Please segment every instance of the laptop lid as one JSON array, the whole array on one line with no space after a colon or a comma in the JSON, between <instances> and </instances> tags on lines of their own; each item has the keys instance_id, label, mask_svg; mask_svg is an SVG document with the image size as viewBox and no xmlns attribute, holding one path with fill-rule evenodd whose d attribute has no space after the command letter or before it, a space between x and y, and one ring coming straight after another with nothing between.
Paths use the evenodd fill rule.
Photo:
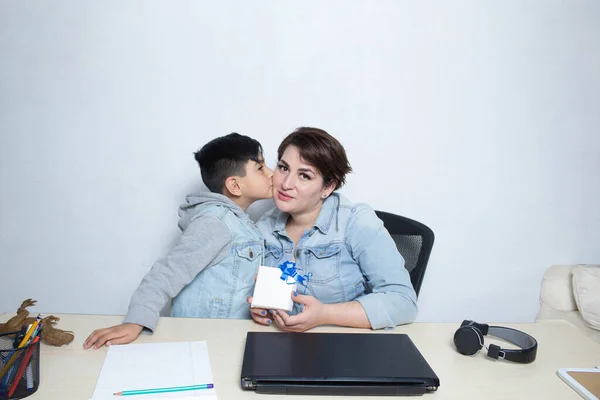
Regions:
<instances>
[{"instance_id":1,"label":"laptop lid","mask_svg":"<svg viewBox=\"0 0 600 400\"><path fill-rule=\"evenodd\" d=\"M439 379L407 334L363 333L293 333L271 332L247 332L241 379L243 388L261 393L369 395L414 395L436 390L439 385Z\"/></svg>"}]
</instances>

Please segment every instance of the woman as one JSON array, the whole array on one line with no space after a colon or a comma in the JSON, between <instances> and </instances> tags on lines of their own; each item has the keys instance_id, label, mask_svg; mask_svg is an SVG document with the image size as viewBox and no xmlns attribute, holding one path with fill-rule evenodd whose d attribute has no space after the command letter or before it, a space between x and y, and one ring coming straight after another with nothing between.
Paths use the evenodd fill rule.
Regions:
<instances>
[{"instance_id":1,"label":"woman","mask_svg":"<svg viewBox=\"0 0 600 400\"><path fill-rule=\"evenodd\" d=\"M343 146L325 131L315 128L299 128L284 139L278 149L278 162L273 177L273 192L276 208L266 213L258 222L258 226L265 236L265 263L269 266L278 266L286 261L296 262L299 273L310 277L305 285L298 284L297 292L292 295L295 304L292 316L283 311L251 309L253 319L262 324L269 324L274 320L281 330L301 332L323 324L375 329L390 328L400 324L413 322L417 314L416 296L403 260L389 234L372 208L364 204L354 204L336 192L345 182L345 175L351 171Z\"/></svg>"}]
</instances>

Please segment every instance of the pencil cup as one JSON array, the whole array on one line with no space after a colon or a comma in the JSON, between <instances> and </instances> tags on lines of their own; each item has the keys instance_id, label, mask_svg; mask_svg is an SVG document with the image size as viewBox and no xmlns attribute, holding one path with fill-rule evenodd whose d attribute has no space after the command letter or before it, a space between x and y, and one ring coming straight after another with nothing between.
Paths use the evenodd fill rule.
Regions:
<instances>
[{"instance_id":1,"label":"pencil cup","mask_svg":"<svg viewBox=\"0 0 600 400\"><path fill-rule=\"evenodd\" d=\"M0 400L17 399L24 398L34 393L38 389L39 383L40 341L35 341L21 348L17 348L19 344L17 336L19 332L0 334Z\"/></svg>"}]
</instances>

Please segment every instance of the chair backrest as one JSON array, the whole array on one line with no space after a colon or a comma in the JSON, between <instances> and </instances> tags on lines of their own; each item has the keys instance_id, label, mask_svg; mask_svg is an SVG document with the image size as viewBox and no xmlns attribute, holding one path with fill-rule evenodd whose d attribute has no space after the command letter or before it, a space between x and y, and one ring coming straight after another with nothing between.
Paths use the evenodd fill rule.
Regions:
<instances>
[{"instance_id":1,"label":"chair backrest","mask_svg":"<svg viewBox=\"0 0 600 400\"><path fill-rule=\"evenodd\" d=\"M412 284L418 297L425 273L429 258L434 242L434 233L430 228L423 224L414 220L401 216L381 211L376 211L377 216L382 220L385 227L387 229L394 241L398 250L405 260L405 267L409 272Z\"/></svg>"}]
</instances>

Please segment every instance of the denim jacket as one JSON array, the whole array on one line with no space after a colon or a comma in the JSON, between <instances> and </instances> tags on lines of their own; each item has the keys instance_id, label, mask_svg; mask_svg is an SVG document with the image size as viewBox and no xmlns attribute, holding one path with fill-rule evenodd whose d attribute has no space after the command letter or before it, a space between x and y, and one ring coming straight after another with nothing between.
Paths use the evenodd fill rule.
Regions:
<instances>
[{"instance_id":1,"label":"denim jacket","mask_svg":"<svg viewBox=\"0 0 600 400\"><path fill-rule=\"evenodd\" d=\"M166 256L156 261L152 268L146 275L132 297L125 322L137 323L153 331L158 320L160 312L172 298L171 316L179 317L223 318L251 318L247 297L252 295L255 274L263 261L264 243L261 233L246 213L237 205L225 196L213 193L187 195L187 203L181 206L179 225L183 232L178 242Z\"/></svg>"},{"instance_id":2,"label":"denim jacket","mask_svg":"<svg viewBox=\"0 0 600 400\"><path fill-rule=\"evenodd\" d=\"M247 215L241 216L232 210L232 205L219 204L204 208L196 216L205 216L210 215L219 219L229 230L231 239L228 253L224 259L200 272L173 300L171 312L171 316L178 316L212 318L251 318L249 307L247 299L252 293L255 283L254 278L263 260L263 241L261 233ZM207 238L198 238L199 241Z\"/></svg>"},{"instance_id":3,"label":"denim jacket","mask_svg":"<svg viewBox=\"0 0 600 400\"><path fill-rule=\"evenodd\" d=\"M295 261L299 274L312 274L305 286L298 284L298 292L314 296L323 303L342 303L356 300L362 305L373 329L390 328L400 324L413 322L417 315L416 295L402 257L398 251L393 240L372 208L365 204L353 203L338 193L334 193L326 199L312 228L304 231L296 246L286 233L285 226L289 214L273 209L263 215L257 225L265 237L265 265L276 267L286 261ZM293 313L301 312L300 305L295 303Z\"/></svg>"}]
</instances>

